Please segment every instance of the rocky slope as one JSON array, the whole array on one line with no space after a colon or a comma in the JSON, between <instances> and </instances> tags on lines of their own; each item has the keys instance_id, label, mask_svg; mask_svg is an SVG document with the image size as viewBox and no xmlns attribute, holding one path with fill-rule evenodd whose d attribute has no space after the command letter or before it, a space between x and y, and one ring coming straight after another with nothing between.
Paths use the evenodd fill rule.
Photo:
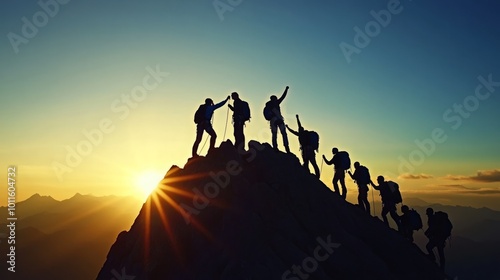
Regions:
<instances>
[{"instance_id":1,"label":"rocky slope","mask_svg":"<svg viewBox=\"0 0 500 280\"><path fill-rule=\"evenodd\" d=\"M303 168L294 155L273 151L269 145L251 141L247 152L235 150L230 142L225 142L206 156L190 159L183 169L174 166L170 169L156 192L149 197L129 231L120 233L111 249L97 279L281 279L445 279L444 275L434 263L430 262L416 246L401 238L397 232L386 227L379 219L369 216L350 203L344 201Z\"/></svg>"}]
</instances>

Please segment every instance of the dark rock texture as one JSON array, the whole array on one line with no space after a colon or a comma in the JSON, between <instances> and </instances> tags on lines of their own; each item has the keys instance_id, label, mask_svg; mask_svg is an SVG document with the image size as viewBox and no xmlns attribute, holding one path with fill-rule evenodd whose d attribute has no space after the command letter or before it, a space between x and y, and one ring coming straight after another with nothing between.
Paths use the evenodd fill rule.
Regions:
<instances>
[{"instance_id":1,"label":"dark rock texture","mask_svg":"<svg viewBox=\"0 0 500 280\"><path fill-rule=\"evenodd\" d=\"M101 280L124 279L324 279L444 279L445 275L417 247L401 237L396 231L388 228L377 218L371 217L353 205L343 200L302 167L294 155L273 151L269 145L251 141L247 152L235 150L230 142L225 142L218 148L210 152L207 156L190 159L183 170L175 166L168 171L161 186L147 200L130 230L121 233L111 248L106 261L97 278Z\"/></svg>"}]
</instances>

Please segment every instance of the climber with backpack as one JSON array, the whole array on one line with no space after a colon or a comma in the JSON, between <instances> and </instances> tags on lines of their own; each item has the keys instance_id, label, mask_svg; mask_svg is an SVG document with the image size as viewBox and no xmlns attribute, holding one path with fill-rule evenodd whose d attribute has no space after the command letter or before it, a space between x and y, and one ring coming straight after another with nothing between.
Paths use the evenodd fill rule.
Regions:
<instances>
[{"instance_id":1,"label":"climber with backpack","mask_svg":"<svg viewBox=\"0 0 500 280\"><path fill-rule=\"evenodd\" d=\"M249 106L247 102L240 99L237 92L232 92L231 96L234 101L234 105L228 104L228 106L233 112L233 122L235 142L235 148L245 150L245 143L244 126L246 121L250 120L250 110Z\"/></svg>"},{"instance_id":2,"label":"climber with backpack","mask_svg":"<svg viewBox=\"0 0 500 280\"><path fill-rule=\"evenodd\" d=\"M334 170L333 185L335 192L341 196L345 201L347 193L347 189L345 183L345 176L346 170L350 169L351 162L349 156L349 154L345 151L339 151L335 146L332 150L333 156L331 160L327 160L324 154L323 159L327 165L334 165ZM339 187L338 184L339 180L342 188L342 195L339 191Z\"/></svg>"},{"instance_id":3,"label":"climber with backpack","mask_svg":"<svg viewBox=\"0 0 500 280\"><path fill-rule=\"evenodd\" d=\"M347 172L353 180L354 180L358 187L358 205L365 211L370 215L370 204L368 200L368 194L369 188L368 186L371 182L369 170L364 166L360 165L359 161L354 163L355 170L354 174L349 171Z\"/></svg>"},{"instance_id":4,"label":"climber with backpack","mask_svg":"<svg viewBox=\"0 0 500 280\"><path fill-rule=\"evenodd\" d=\"M407 239L411 242L415 241L414 240L413 235L413 231L422 229L423 225L422 224L422 220L420 216L416 210L412 209L410 211L410 208L406 205L402 205L401 207L401 211L403 214L400 218L400 225L401 223L400 233Z\"/></svg>"},{"instance_id":5,"label":"climber with backpack","mask_svg":"<svg viewBox=\"0 0 500 280\"><path fill-rule=\"evenodd\" d=\"M284 118L281 113L280 105L286 96L289 88L287 85L282 95L279 99L274 95L271 96L269 101L265 105L263 112L265 119L269 121L272 135L272 145L275 150L278 150L277 145L277 132L278 127L282 135L283 139L283 144L287 153L290 153L288 139L285 125Z\"/></svg>"},{"instance_id":6,"label":"climber with backpack","mask_svg":"<svg viewBox=\"0 0 500 280\"><path fill-rule=\"evenodd\" d=\"M212 117L215 110L221 107L228 101L230 97L228 95L227 98L219 103L214 105L213 100L209 98L206 99L204 104L200 105L196 112L195 111L194 121L197 125L196 133L197 131L196 139L193 145L192 152L192 156L194 157L198 156L197 152L199 144L202 140L203 132L206 131L210 136L210 146L209 150L214 149L217 135L213 129L211 122Z\"/></svg>"},{"instance_id":7,"label":"climber with backpack","mask_svg":"<svg viewBox=\"0 0 500 280\"><path fill-rule=\"evenodd\" d=\"M426 246L428 253L429 258L433 261L437 260L433 251L434 247L436 247L438 251L440 268L444 271L445 265L445 261L444 248L446 244L446 240L450 237L453 226L449 218L447 213L440 211L434 212L433 208L427 208L426 213L428 217L428 228L425 233L429 240Z\"/></svg>"},{"instance_id":8,"label":"climber with backpack","mask_svg":"<svg viewBox=\"0 0 500 280\"><path fill-rule=\"evenodd\" d=\"M305 130L302 126L298 115L296 115L298 126L298 132L293 130L287 124L286 127L290 132L298 137L301 148L303 161L303 165L309 173L309 162L311 163L315 171L315 174L318 179L320 178L320 171L318 166L316 162L316 152L319 147L319 136L316 132L312 131Z\"/></svg>"},{"instance_id":9,"label":"climber with backpack","mask_svg":"<svg viewBox=\"0 0 500 280\"><path fill-rule=\"evenodd\" d=\"M396 212L396 204L402 202L401 195L399 191L399 187L397 183L390 181L385 181L385 179L382 175L377 177L378 186L371 182L372 187L380 192L382 203L382 210L381 215L385 224L389 227L388 218L387 220L387 215L389 212L397 227L399 231L401 227L399 215Z\"/></svg>"}]
</instances>

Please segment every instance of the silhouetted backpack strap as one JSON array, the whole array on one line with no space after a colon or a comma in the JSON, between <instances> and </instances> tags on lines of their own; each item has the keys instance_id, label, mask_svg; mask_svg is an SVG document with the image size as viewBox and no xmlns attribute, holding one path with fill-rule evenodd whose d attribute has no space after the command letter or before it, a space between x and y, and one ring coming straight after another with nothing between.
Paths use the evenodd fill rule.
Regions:
<instances>
[{"instance_id":1,"label":"silhouetted backpack strap","mask_svg":"<svg viewBox=\"0 0 500 280\"><path fill-rule=\"evenodd\" d=\"M351 168L351 161L348 152L344 151L339 151L336 156L338 157L337 165L335 167L340 170L347 170Z\"/></svg>"},{"instance_id":2,"label":"silhouetted backpack strap","mask_svg":"<svg viewBox=\"0 0 500 280\"><path fill-rule=\"evenodd\" d=\"M250 112L249 104L247 102L243 101L241 101L241 113L242 121L244 122L250 120L251 117Z\"/></svg>"},{"instance_id":3,"label":"silhouetted backpack strap","mask_svg":"<svg viewBox=\"0 0 500 280\"><path fill-rule=\"evenodd\" d=\"M357 179L356 180L358 184L366 184L370 183L370 174L368 168L367 168L364 166L360 165L356 170L356 174L357 172L359 174Z\"/></svg>"},{"instance_id":4,"label":"silhouetted backpack strap","mask_svg":"<svg viewBox=\"0 0 500 280\"><path fill-rule=\"evenodd\" d=\"M308 131L307 136L309 143L313 150L318 150L319 146L319 135L317 132L313 131Z\"/></svg>"},{"instance_id":5,"label":"silhouetted backpack strap","mask_svg":"<svg viewBox=\"0 0 500 280\"><path fill-rule=\"evenodd\" d=\"M390 200L396 204L399 203L402 203L402 197L399 189L399 185L396 182L390 181L387 182L389 189L389 191L391 196Z\"/></svg>"},{"instance_id":6,"label":"silhouetted backpack strap","mask_svg":"<svg viewBox=\"0 0 500 280\"><path fill-rule=\"evenodd\" d=\"M412 230L419 230L423 228L423 223L421 217L417 211L413 209L412 209L410 210L409 211L409 219L410 225Z\"/></svg>"},{"instance_id":7,"label":"silhouetted backpack strap","mask_svg":"<svg viewBox=\"0 0 500 280\"><path fill-rule=\"evenodd\" d=\"M273 111L274 107L273 108L273 103L270 101L268 101L265 105L263 112L264 116L266 120L271 120L275 115Z\"/></svg>"},{"instance_id":8,"label":"silhouetted backpack strap","mask_svg":"<svg viewBox=\"0 0 500 280\"><path fill-rule=\"evenodd\" d=\"M434 213L434 225L435 229L433 231L436 237L440 239L441 240L445 240L451 236L451 232L453 228L453 226L449 218L447 213L440 211L438 211Z\"/></svg>"},{"instance_id":9,"label":"silhouetted backpack strap","mask_svg":"<svg viewBox=\"0 0 500 280\"><path fill-rule=\"evenodd\" d=\"M206 113L207 105L205 104L201 104L195 113L194 118L194 122L197 124L201 123L206 120Z\"/></svg>"}]
</instances>

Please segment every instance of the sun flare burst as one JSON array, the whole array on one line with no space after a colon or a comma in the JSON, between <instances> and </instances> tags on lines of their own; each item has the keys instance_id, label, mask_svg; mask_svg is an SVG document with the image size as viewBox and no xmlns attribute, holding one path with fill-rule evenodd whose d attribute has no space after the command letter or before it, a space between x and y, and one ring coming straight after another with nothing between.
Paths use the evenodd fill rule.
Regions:
<instances>
[{"instance_id":1,"label":"sun flare burst","mask_svg":"<svg viewBox=\"0 0 500 280\"><path fill-rule=\"evenodd\" d=\"M157 187L160 183L164 176L164 174L160 172L149 171L145 171L145 172L139 174L136 178L136 186L138 190L138 193L144 197L142 198L148 197Z\"/></svg>"}]
</instances>

